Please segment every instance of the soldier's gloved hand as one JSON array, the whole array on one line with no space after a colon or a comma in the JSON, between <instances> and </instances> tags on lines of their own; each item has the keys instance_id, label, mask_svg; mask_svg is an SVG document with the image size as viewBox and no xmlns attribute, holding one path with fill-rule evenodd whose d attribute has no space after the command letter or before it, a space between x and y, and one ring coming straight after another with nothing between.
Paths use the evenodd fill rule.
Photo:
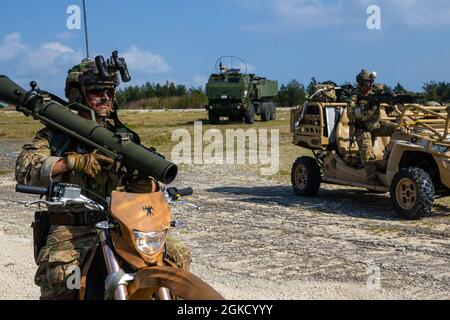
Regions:
<instances>
[{"instance_id":1,"label":"soldier's gloved hand","mask_svg":"<svg viewBox=\"0 0 450 320\"><path fill-rule=\"evenodd\" d=\"M396 127L395 131L402 134L407 134L409 133L409 129L406 124L401 124Z\"/></svg>"},{"instance_id":2,"label":"soldier's gloved hand","mask_svg":"<svg viewBox=\"0 0 450 320\"><path fill-rule=\"evenodd\" d=\"M400 126L396 128L396 132L402 134L408 134L408 132L407 128L403 127L404 126Z\"/></svg>"},{"instance_id":3,"label":"soldier's gloved hand","mask_svg":"<svg viewBox=\"0 0 450 320\"><path fill-rule=\"evenodd\" d=\"M114 164L114 160L106 156L98 154L96 152L84 154L72 153L67 153L67 161L68 169L71 171L83 172L89 176L89 177L94 178L101 170L103 166L110 166Z\"/></svg>"}]
</instances>

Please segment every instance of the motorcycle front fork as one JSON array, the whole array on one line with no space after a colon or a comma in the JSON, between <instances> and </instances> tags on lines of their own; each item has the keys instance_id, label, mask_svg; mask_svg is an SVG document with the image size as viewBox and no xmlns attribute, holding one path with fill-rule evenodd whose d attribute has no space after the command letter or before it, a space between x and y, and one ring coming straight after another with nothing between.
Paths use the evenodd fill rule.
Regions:
<instances>
[{"instance_id":1,"label":"motorcycle front fork","mask_svg":"<svg viewBox=\"0 0 450 320\"><path fill-rule=\"evenodd\" d=\"M100 230L99 233L101 244L102 249L108 274L110 275L115 274L120 271L120 267L116 256L112 249L111 249L107 240L107 234L106 230ZM127 285L125 284L120 284L117 288L114 294L114 300L127 300L128 296ZM172 300L171 295L169 289L165 288L160 288L158 291L158 296L159 300Z\"/></svg>"},{"instance_id":2,"label":"motorcycle front fork","mask_svg":"<svg viewBox=\"0 0 450 320\"><path fill-rule=\"evenodd\" d=\"M115 274L120 271L120 267L117 259L114 252L110 247L107 240L107 234L106 230L100 230L99 233L101 244L102 249L108 274L109 275ZM114 294L114 300L127 300L128 295L127 286L125 285L119 285L116 290Z\"/></svg>"}]
</instances>

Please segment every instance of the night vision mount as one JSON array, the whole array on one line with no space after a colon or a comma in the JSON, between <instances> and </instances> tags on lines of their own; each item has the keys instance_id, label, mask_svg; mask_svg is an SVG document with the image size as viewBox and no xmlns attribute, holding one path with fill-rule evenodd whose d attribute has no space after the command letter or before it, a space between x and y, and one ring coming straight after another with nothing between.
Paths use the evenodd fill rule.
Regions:
<instances>
[{"instance_id":1,"label":"night vision mount","mask_svg":"<svg viewBox=\"0 0 450 320\"><path fill-rule=\"evenodd\" d=\"M130 81L131 77L129 73L127 65L124 58L118 56L118 52L117 50L112 53L111 58L105 61L104 57L100 55L95 58L95 62L98 70L102 78L106 79L110 79L112 74L120 73L122 81L125 83Z\"/></svg>"}]
</instances>

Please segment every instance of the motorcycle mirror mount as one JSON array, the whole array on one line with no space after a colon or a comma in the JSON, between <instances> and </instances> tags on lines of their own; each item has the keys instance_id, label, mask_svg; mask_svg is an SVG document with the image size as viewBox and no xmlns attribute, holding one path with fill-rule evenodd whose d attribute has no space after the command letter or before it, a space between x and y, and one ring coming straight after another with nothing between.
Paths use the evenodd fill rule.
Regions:
<instances>
[{"instance_id":1,"label":"motorcycle mirror mount","mask_svg":"<svg viewBox=\"0 0 450 320\"><path fill-rule=\"evenodd\" d=\"M103 221L101 222L100 222L95 225L96 229L101 230L107 230L111 229L111 226L108 221Z\"/></svg>"}]
</instances>

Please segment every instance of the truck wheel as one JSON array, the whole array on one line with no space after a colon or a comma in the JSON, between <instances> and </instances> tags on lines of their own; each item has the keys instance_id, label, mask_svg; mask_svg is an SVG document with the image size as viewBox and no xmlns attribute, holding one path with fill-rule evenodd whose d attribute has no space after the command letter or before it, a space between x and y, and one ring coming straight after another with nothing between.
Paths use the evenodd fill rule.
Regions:
<instances>
[{"instance_id":1,"label":"truck wheel","mask_svg":"<svg viewBox=\"0 0 450 320\"><path fill-rule=\"evenodd\" d=\"M421 169L416 167L410 167L402 169L395 175L390 188L390 194L395 209L400 216L406 219L413 220L417 220L426 215L431 213L433 205L435 193L434 185L431 178L428 173Z\"/></svg>"},{"instance_id":2,"label":"truck wheel","mask_svg":"<svg viewBox=\"0 0 450 320\"><path fill-rule=\"evenodd\" d=\"M276 107L274 103L272 103L271 106L271 116L270 120L276 120Z\"/></svg>"},{"instance_id":3,"label":"truck wheel","mask_svg":"<svg viewBox=\"0 0 450 320\"><path fill-rule=\"evenodd\" d=\"M297 195L302 196L316 196L320 188L321 180L321 171L319 166L314 158L310 157L300 157L294 162L291 172L291 180L294 191Z\"/></svg>"},{"instance_id":4,"label":"truck wheel","mask_svg":"<svg viewBox=\"0 0 450 320\"><path fill-rule=\"evenodd\" d=\"M208 119L210 124L219 124L220 120L220 116L219 116L210 110L208 113Z\"/></svg>"},{"instance_id":5,"label":"truck wheel","mask_svg":"<svg viewBox=\"0 0 450 320\"><path fill-rule=\"evenodd\" d=\"M263 103L261 107L261 120L264 122L268 122L266 121L270 120L270 111L269 104L265 103Z\"/></svg>"},{"instance_id":6,"label":"truck wheel","mask_svg":"<svg viewBox=\"0 0 450 320\"><path fill-rule=\"evenodd\" d=\"M246 124L252 124L254 123L255 113L254 107L252 103L250 103L247 109L244 114L244 120Z\"/></svg>"}]
</instances>

